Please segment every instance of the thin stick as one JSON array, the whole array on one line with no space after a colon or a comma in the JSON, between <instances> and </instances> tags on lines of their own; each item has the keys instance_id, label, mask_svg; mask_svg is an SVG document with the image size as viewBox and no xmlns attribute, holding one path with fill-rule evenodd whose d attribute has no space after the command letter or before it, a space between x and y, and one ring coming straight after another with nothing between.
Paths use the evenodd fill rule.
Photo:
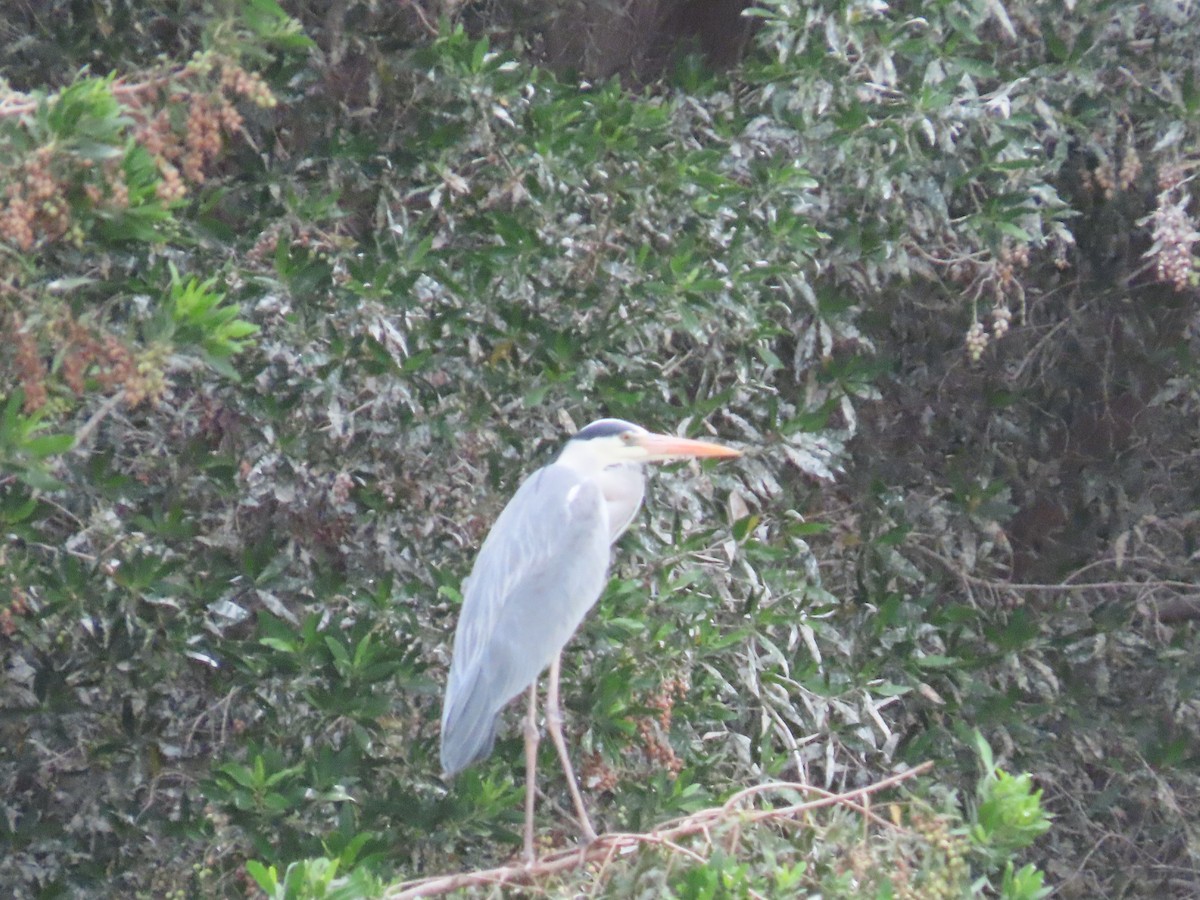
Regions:
<instances>
[{"instance_id":1,"label":"thin stick","mask_svg":"<svg viewBox=\"0 0 1200 900\"><path fill-rule=\"evenodd\" d=\"M439 36L439 32L438 27L434 25L420 5L416 0L401 0L401 5L407 7L412 10L419 20L422 26L429 36L436 38Z\"/></svg>"},{"instance_id":2,"label":"thin stick","mask_svg":"<svg viewBox=\"0 0 1200 900\"><path fill-rule=\"evenodd\" d=\"M117 406L123 398L123 393L119 392L112 395L101 404L88 420L75 432L73 447L73 452L81 452L91 434L98 426Z\"/></svg>"}]
</instances>

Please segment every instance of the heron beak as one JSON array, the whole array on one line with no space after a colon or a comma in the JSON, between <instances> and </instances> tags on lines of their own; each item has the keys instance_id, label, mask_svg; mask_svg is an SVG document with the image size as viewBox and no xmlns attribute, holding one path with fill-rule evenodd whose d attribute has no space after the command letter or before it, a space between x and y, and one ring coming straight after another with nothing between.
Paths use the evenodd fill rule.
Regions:
<instances>
[{"instance_id":1,"label":"heron beak","mask_svg":"<svg viewBox=\"0 0 1200 900\"><path fill-rule=\"evenodd\" d=\"M665 461L686 458L727 458L738 457L742 455L740 451L713 443L659 434L645 434L637 437L634 442L646 452L650 461Z\"/></svg>"}]
</instances>

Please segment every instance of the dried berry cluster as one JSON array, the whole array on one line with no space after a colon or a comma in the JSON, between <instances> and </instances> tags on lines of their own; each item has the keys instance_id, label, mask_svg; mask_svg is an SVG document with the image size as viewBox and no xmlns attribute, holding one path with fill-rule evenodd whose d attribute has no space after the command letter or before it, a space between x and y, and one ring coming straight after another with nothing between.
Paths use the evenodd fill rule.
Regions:
<instances>
[{"instance_id":1,"label":"dried berry cluster","mask_svg":"<svg viewBox=\"0 0 1200 900\"><path fill-rule=\"evenodd\" d=\"M1120 190L1127 191L1133 188L1142 171L1142 162L1135 146L1130 141L1126 147L1122 162L1117 174L1117 185Z\"/></svg>"},{"instance_id":2,"label":"dried berry cluster","mask_svg":"<svg viewBox=\"0 0 1200 900\"><path fill-rule=\"evenodd\" d=\"M238 131L244 122L233 101L241 98L263 107L273 107L277 101L262 78L229 61L222 63L215 86L203 87L198 77L212 68L210 60L184 68L166 79L153 79L140 84L123 83L113 90L123 101L122 112L137 123L132 136L155 159L161 180L156 187L157 198L168 203L185 198L188 185L202 184L222 150L224 136ZM127 208L131 200L120 159L100 165L61 149L57 142L37 149L16 165L0 172L0 182L5 184L0 201L0 240L25 252L44 242L56 241L73 231L82 241L82 231L74 220L69 195L80 188L93 208ZM175 114L186 107L186 119Z\"/></svg>"},{"instance_id":3,"label":"dried berry cluster","mask_svg":"<svg viewBox=\"0 0 1200 900\"><path fill-rule=\"evenodd\" d=\"M25 412L41 409L48 401L49 360L57 356L61 361L60 373L63 383L78 396L85 392L87 378L93 378L101 391L122 390L127 403L133 407L145 401L157 402L166 387L164 372L167 348L151 346L139 359L114 335L96 333L68 314L51 322L37 335L15 313L13 328L16 373L24 394ZM44 339L53 349L44 353L40 344Z\"/></svg>"},{"instance_id":4,"label":"dried berry cluster","mask_svg":"<svg viewBox=\"0 0 1200 900\"><path fill-rule=\"evenodd\" d=\"M24 251L31 249L39 238L56 239L66 233L70 226L70 210L65 198L62 180L55 170L54 150L50 147L43 147L34 152L14 169L1 175L7 181L0 210L0 239Z\"/></svg>"},{"instance_id":5,"label":"dried berry cluster","mask_svg":"<svg viewBox=\"0 0 1200 900\"><path fill-rule=\"evenodd\" d=\"M964 339L969 359L973 362L979 361L990 340L983 324L979 321L974 321L968 330Z\"/></svg>"},{"instance_id":6,"label":"dried berry cluster","mask_svg":"<svg viewBox=\"0 0 1200 900\"><path fill-rule=\"evenodd\" d=\"M13 587L9 604L0 610L0 635L10 637L16 632L18 625L14 618L28 614L29 608L26 595L20 587Z\"/></svg>"},{"instance_id":7,"label":"dried berry cluster","mask_svg":"<svg viewBox=\"0 0 1200 900\"><path fill-rule=\"evenodd\" d=\"M249 262L262 263L273 257L276 252L281 236L283 225L279 222L273 223L258 236L255 243L246 256Z\"/></svg>"},{"instance_id":8,"label":"dried berry cluster","mask_svg":"<svg viewBox=\"0 0 1200 900\"><path fill-rule=\"evenodd\" d=\"M264 108L272 108L277 105L277 100L268 86L257 73L249 72L227 60L222 66L220 83L223 90L236 96L247 99L255 105Z\"/></svg>"},{"instance_id":9,"label":"dried berry cluster","mask_svg":"<svg viewBox=\"0 0 1200 900\"><path fill-rule=\"evenodd\" d=\"M130 201L128 185L125 180L124 172L117 162L111 161L103 166L102 170L103 178L102 184L89 183L84 185L84 192L94 207L98 208L106 205L112 208L121 209L128 208Z\"/></svg>"},{"instance_id":10,"label":"dried berry cluster","mask_svg":"<svg viewBox=\"0 0 1200 900\"><path fill-rule=\"evenodd\" d=\"M1172 201L1173 189L1169 188L1159 195L1158 205L1150 218L1154 243L1146 255L1154 260L1156 280L1170 285L1177 291L1182 291L1192 285L1194 279L1195 263L1192 248L1200 237L1195 224L1185 210L1190 198L1186 194L1180 200Z\"/></svg>"},{"instance_id":11,"label":"dried berry cluster","mask_svg":"<svg viewBox=\"0 0 1200 900\"><path fill-rule=\"evenodd\" d=\"M685 698L689 689L687 683L682 677L664 680L658 692L647 700L647 707L659 710L654 718L639 718L637 725L646 755L652 763L668 770L672 776L678 775L683 767L683 762L676 754L667 737L671 727L673 707L677 699Z\"/></svg>"},{"instance_id":12,"label":"dried berry cluster","mask_svg":"<svg viewBox=\"0 0 1200 900\"><path fill-rule=\"evenodd\" d=\"M963 896L971 874L967 858L970 848L970 841L965 835L951 832L944 817L916 812L911 819L912 828L927 842L924 870L919 879L913 879L905 866L901 866L895 887L895 898L907 900L950 900Z\"/></svg>"},{"instance_id":13,"label":"dried berry cluster","mask_svg":"<svg viewBox=\"0 0 1200 900\"><path fill-rule=\"evenodd\" d=\"M345 504L349 498L354 485L353 479L347 472L338 472L335 476L329 492L329 498L332 504L336 506L340 506Z\"/></svg>"},{"instance_id":14,"label":"dried berry cluster","mask_svg":"<svg viewBox=\"0 0 1200 900\"><path fill-rule=\"evenodd\" d=\"M352 247L354 243L353 239L347 236L320 230L311 226L291 223L276 222L272 224L260 234L254 245L246 254L247 260L257 263L263 263L273 256L281 242L290 247L306 251L316 258L332 261ZM338 275L335 270L334 277L338 281Z\"/></svg>"},{"instance_id":15,"label":"dried berry cluster","mask_svg":"<svg viewBox=\"0 0 1200 900\"><path fill-rule=\"evenodd\" d=\"M144 117L135 137L155 159L162 179L157 189L158 198L168 202L182 199L186 195L188 183L196 185L203 183L212 164L220 155L224 135L236 133L243 125L243 117L233 104L233 98L244 98L261 107L274 107L277 102L269 88L257 74L248 72L230 61L222 64L218 89L207 92L192 90L179 83L172 86L170 103L151 117ZM182 129L177 128L171 112L183 104L187 104L187 116Z\"/></svg>"},{"instance_id":16,"label":"dried berry cluster","mask_svg":"<svg viewBox=\"0 0 1200 900\"><path fill-rule=\"evenodd\" d=\"M1011 309L1004 303L998 302L992 311L992 332L995 338L999 339L1005 336L1009 330L1013 314Z\"/></svg>"},{"instance_id":17,"label":"dried berry cluster","mask_svg":"<svg viewBox=\"0 0 1200 900\"><path fill-rule=\"evenodd\" d=\"M977 320L969 327L964 339L968 357L973 362L977 362L992 339L1002 339L1010 330L1014 314L1009 301L1010 295L1020 298L1022 294L1020 282L1016 275L1017 270L1028 267L1030 259L1028 244L1006 244L1001 249L994 270L993 284L995 299L994 305L990 312L991 320L990 334L982 322Z\"/></svg>"},{"instance_id":18,"label":"dried berry cluster","mask_svg":"<svg viewBox=\"0 0 1200 900\"><path fill-rule=\"evenodd\" d=\"M1185 167L1179 162L1165 163L1159 167L1156 182L1159 193L1171 192L1183 186L1185 179Z\"/></svg>"},{"instance_id":19,"label":"dried berry cluster","mask_svg":"<svg viewBox=\"0 0 1200 900\"><path fill-rule=\"evenodd\" d=\"M15 365L17 377L24 395L24 408L27 413L43 407L49 397L45 381L45 366L40 353L37 338L33 333L25 328L19 314L14 314L14 326L11 331L15 347Z\"/></svg>"},{"instance_id":20,"label":"dried berry cluster","mask_svg":"<svg viewBox=\"0 0 1200 900\"><path fill-rule=\"evenodd\" d=\"M589 790L599 793L612 791L616 786L618 779L616 772L606 763L598 751L584 755L581 769L583 785Z\"/></svg>"},{"instance_id":21,"label":"dried berry cluster","mask_svg":"<svg viewBox=\"0 0 1200 900\"><path fill-rule=\"evenodd\" d=\"M1081 186L1085 194L1098 194L1104 201L1112 200L1118 192L1126 192L1133 189L1143 171L1143 165L1136 147L1131 140L1127 140L1118 167L1105 153L1093 167L1080 172Z\"/></svg>"},{"instance_id":22,"label":"dried berry cluster","mask_svg":"<svg viewBox=\"0 0 1200 900\"><path fill-rule=\"evenodd\" d=\"M1082 178L1085 191L1094 191L1098 193L1106 200L1112 199L1115 193L1116 181L1114 170L1110 161L1103 159L1093 169L1084 171Z\"/></svg>"}]
</instances>

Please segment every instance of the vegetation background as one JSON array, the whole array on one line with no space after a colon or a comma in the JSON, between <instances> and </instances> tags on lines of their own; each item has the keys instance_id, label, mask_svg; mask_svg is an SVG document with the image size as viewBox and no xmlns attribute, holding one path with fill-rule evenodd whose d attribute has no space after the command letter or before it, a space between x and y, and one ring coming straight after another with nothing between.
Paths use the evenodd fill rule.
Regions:
<instances>
[{"instance_id":1,"label":"vegetation background","mask_svg":"<svg viewBox=\"0 0 1200 900\"><path fill-rule=\"evenodd\" d=\"M504 863L520 842L519 734L510 727L491 758L447 786L438 776L436 723L461 582L478 542L524 472L548 460L571 429L603 413L745 446L739 464L661 475L563 669L569 724L599 828L643 831L771 779L842 791L931 760L935 768L868 812L841 806L794 821L741 826L536 883L549 896L1043 897L1191 897L1200 893L1200 595L1200 319L1194 198L1200 150L1200 11L1192 0L945 0L924 4L850 0L627 0L612 2L46 0L5 4L0 14L0 821L0 893L10 897L398 896L400 879ZM548 764L540 837L547 848L572 845L561 781Z\"/></svg>"}]
</instances>

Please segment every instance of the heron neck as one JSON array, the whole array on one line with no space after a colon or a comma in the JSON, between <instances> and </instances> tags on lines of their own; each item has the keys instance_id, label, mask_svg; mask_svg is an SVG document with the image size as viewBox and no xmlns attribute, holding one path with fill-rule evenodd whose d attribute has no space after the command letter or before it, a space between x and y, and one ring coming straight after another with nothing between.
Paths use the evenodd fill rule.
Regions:
<instances>
[{"instance_id":1,"label":"heron neck","mask_svg":"<svg viewBox=\"0 0 1200 900\"><path fill-rule=\"evenodd\" d=\"M643 499L645 487L644 468L640 464L630 463L613 465L602 470L594 477L603 494L607 503L610 542L614 542L626 529L636 515Z\"/></svg>"}]
</instances>

